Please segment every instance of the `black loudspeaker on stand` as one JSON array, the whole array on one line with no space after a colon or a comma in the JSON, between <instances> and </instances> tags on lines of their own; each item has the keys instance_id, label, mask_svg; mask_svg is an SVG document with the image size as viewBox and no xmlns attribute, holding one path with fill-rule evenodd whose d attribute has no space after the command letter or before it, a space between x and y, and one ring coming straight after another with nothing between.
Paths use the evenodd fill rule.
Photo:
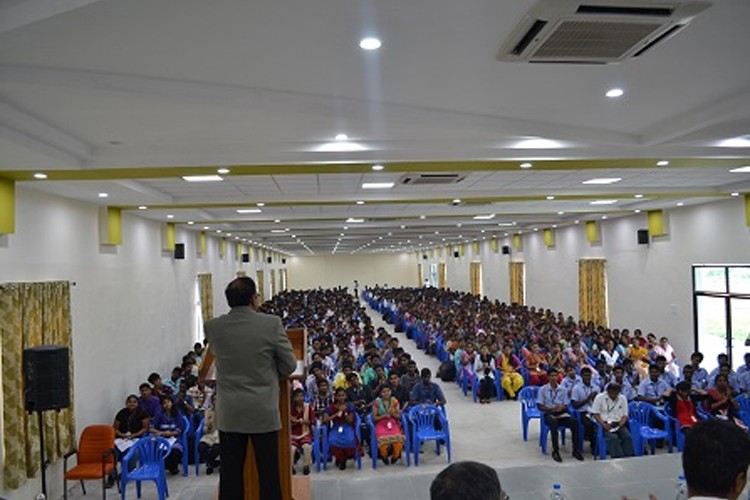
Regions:
<instances>
[{"instance_id":1,"label":"black loudspeaker on stand","mask_svg":"<svg viewBox=\"0 0 750 500\"><path fill-rule=\"evenodd\" d=\"M48 410L58 410L70 407L69 351L67 347L52 345L47 345L25 349L23 353L24 390L25 409L30 413L37 412L38 416L40 447L42 493L47 497L46 478L46 461L44 453L44 429L42 412Z\"/></svg>"}]
</instances>

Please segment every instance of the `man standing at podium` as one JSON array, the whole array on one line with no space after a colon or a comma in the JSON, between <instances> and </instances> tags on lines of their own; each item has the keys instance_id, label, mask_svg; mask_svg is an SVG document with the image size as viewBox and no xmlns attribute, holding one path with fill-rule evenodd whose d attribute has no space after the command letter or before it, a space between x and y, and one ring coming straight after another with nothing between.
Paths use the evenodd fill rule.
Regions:
<instances>
[{"instance_id":1,"label":"man standing at podium","mask_svg":"<svg viewBox=\"0 0 750 500\"><path fill-rule=\"evenodd\" d=\"M278 432L281 427L279 408L279 379L291 375L297 366L290 341L286 335L279 317L258 312L256 284L250 277L240 277L227 284L225 295L231 309L229 313L207 321L204 328L209 347L201 373L202 381L210 367L210 353L216 362L217 396L216 413L221 445L220 500L241 500L245 498L243 477L244 463L248 439L252 442L258 471L260 496L261 500L281 500L281 490L278 466Z\"/></svg>"}]
</instances>

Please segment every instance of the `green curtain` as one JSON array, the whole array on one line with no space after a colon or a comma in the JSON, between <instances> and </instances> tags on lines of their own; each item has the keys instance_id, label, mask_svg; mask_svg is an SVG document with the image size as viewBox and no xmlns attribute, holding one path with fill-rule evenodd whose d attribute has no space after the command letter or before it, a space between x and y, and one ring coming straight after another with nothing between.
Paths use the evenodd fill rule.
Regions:
<instances>
[{"instance_id":1,"label":"green curtain","mask_svg":"<svg viewBox=\"0 0 750 500\"><path fill-rule=\"evenodd\" d=\"M58 412L48 411L43 413L45 456L52 463L74 447L75 435L73 408L73 363L69 282L45 282L40 283L8 283L0 285L0 328L2 335L2 358L3 416L5 460L3 474L3 482L6 489L17 489L39 472L40 456L38 421L37 415L28 415L24 409L22 358L24 349L41 345L59 345L68 347L70 354L71 407Z\"/></svg>"}]
</instances>

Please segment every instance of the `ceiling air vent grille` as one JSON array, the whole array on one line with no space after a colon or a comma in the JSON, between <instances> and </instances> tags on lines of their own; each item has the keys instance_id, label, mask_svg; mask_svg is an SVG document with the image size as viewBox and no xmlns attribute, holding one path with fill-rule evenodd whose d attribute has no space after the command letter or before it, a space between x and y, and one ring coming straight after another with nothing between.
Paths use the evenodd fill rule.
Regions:
<instances>
[{"instance_id":1,"label":"ceiling air vent grille","mask_svg":"<svg viewBox=\"0 0 750 500\"><path fill-rule=\"evenodd\" d=\"M438 174L407 174L401 177L400 184L409 185L434 185L438 184L442 185L447 184L454 184L462 181L465 177L465 175L454 173L442 173Z\"/></svg>"},{"instance_id":2,"label":"ceiling air vent grille","mask_svg":"<svg viewBox=\"0 0 750 500\"><path fill-rule=\"evenodd\" d=\"M667 40L689 24L692 19L711 5L709 1L699 0L673 1L631 0L599 0L582 4L580 0L541 0L528 13L503 44L496 58L502 61L544 63L606 64L619 62L642 54Z\"/></svg>"}]
</instances>

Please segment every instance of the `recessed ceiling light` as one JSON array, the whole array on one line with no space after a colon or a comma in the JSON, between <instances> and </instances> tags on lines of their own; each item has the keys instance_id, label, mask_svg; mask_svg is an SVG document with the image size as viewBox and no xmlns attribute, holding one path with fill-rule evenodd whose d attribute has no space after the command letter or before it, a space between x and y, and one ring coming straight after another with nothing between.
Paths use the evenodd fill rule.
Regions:
<instances>
[{"instance_id":1,"label":"recessed ceiling light","mask_svg":"<svg viewBox=\"0 0 750 500\"><path fill-rule=\"evenodd\" d=\"M351 217L346 220L347 223L360 223L364 222L364 219L362 218L353 218ZM346 227L345 228L346 230Z\"/></svg>"},{"instance_id":2,"label":"recessed ceiling light","mask_svg":"<svg viewBox=\"0 0 750 500\"><path fill-rule=\"evenodd\" d=\"M603 220L606 220L608 217L605 215L601 217Z\"/></svg>"},{"instance_id":3,"label":"recessed ceiling light","mask_svg":"<svg viewBox=\"0 0 750 500\"><path fill-rule=\"evenodd\" d=\"M684 203L682 202L679 202L675 205L682 207L680 206L684 206Z\"/></svg>"},{"instance_id":4,"label":"recessed ceiling light","mask_svg":"<svg viewBox=\"0 0 750 500\"><path fill-rule=\"evenodd\" d=\"M639 209L634 210L635 213L641 213L641 210Z\"/></svg>"},{"instance_id":5,"label":"recessed ceiling light","mask_svg":"<svg viewBox=\"0 0 750 500\"><path fill-rule=\"evenodd\" d=\"M282 229L274 229L270 231L272 232L270 233L284 233L287 232Z\"/></svg>"},{"instance_id":6,"label":"recessed ceiling light","mask_svg":"<svg viewBox=\"0 0 750 500\"><path fill-rule=\"evenodd\" d=\"M566 213L563 211L558 211L558 215L563 215Z\"/></svg>"},{"instance_id":7,"label":"recessed ceiling light","mask_svg":"<svg viewBox=\"0 0 750 500\"><path fill-rule=\"evenodd\" d=\"M604 199L600 200L595 200L590 202L589 204L592 205L607 205L614 204L618 202L618 200L614 199Z\"/></svg>"},{"instance_id":8,"label":"recessed ceiling light","mask_svg":"<svg viewBox=\"0 0 750 500\"><path fill-rule=\"evenodd\" d=\"M360 200L355 203L358 205L364 205L365 203L366 202Z\"/></svg>"},{"instance_id":9,"label":"recessed ceiling light","mask_svg":"<svg viewBox=\"0 0 750 500\"><path fill-rule=\"evenodd\" d=\"M400 229L402 229L402 230L406 228L406 226L404 225L400 225Z\"/></svg>"},{"instance_id":10,"label":"recessed ceiling light","mask_svg":"<svg viewBox=\"0 0 750 500\"><path fill-rule=\"evenodd\" d=\"M216 232L218 233L222 233L222 230L221 229L217 229Z\"/></svg>"},{"instance_id":11,"label":"recessed ceiling light","mask_svg":"<svg viewBox=\"0 0 750 500\"><path fill-rule=\"evenodd\" d=\"M510 227L515 225L515 223L510 222L503 222L496 224L501 227Z\"/></svg>"},{"instance_id":12,"label":"recessed ceiling light","mask_svg":"<svg viewBox=\"0 0 750 500\"><path fill-rule=\"evenodd\" d=\"M605 95L609 98L616 98L621 96L625 93L624 92L621 88L612 88L607 91Z\"/></svg>"},{"instance_id":13,"label":"recessed ceiling light","mask_svg":"<svg viewBox=\"0 0 750 500\"><path fill-rule=\"evenodd\" d=\"M205 226L204 225L203 230L209 230L209 226Z\"/></svg>"},{"instance_id":14,"label":"recessed ceiling light","mask_svg":"<svg viewBox=\"0 0 750 500\"><path fill-rule=\"evenodd\" d=\"M347 141L348 139L348 135L343 133L340 133L336 135L334 139L337 141Z\"/></svg>"},{"instance_id":15,"label":"recessed ceiling light","mask_svg":"<svg viewBox=\"0 0 750 500\"><path fill-rule=\"evenodd\" d=\"M257 208L248 208L246 209L238 209L235 211L239 214L246 214L261 213L262 211L261 209Z\"/></svg>"},{"instance_id":16,"label":"recessed ceiling light","mask_svg":"<svg viewBox=\"0 0 750 500\"><path fill-rule=\"evenodd\" d=\"M536 227L532 229L535 231L538 231L538 228Z\"/></svg>"},{"instance_id":17,"label":"recessed ceiling light","mask_svg":"<svg viewBox=\"0 0 750 500\"><path fill-rule=\"evenodd\" d=\"M618 182L622 180L621 178L593 178L595 179L590 179L582 182L582 184L591 185L603 185L612 184Z\"/></svg>"},{"instance_id":18,"label":"recessed ceiling light","mask_svg":"<svg viewBox=\"0 0 750 500\"><path fill-rule=\"evenodd\" d=\"M634 198L643 198L643 194L636 194L635 193Z\"/></svg>"},{"instance_id":19,"label":"recessed ceiling light","mask_svg":"<svg viewBox=\"0 0 750 500\"><path fill-rule=\"evenodd\" d=\"M395 184L395 182L366 182L362 184L362 189L388 189L392 188Z\"/></svg>"},{"instance_id":20,"label":"recessed ceiling light","mask_svg":"<svg viewBox=\"0 0 750 500\"><path fill-rule=\"evenodd\" d=\"M227 236L232 236L232 233L227 233Z\"/></svg>"},{"instance_id":21,"label":"recessed ceiling light","mask_svg":"<svg viewBox=\"0 0 750 500\"><path fill-rule=\"evenodd\" d=\"M146 210L148 207L144 205L142 205L137 207L139 208L137 209L142 210Z\"/></svg>"},{"instance_id":22,"label":"recessed ceiling light","mask_svg":"<svg viewBox=\"0 0 750 500\"><path fill-rule=\"evenodd\" d=\"M259 202L255 204L257 205L255 206L261 207L265 206L265 203L263 202Z\"/></svg>"},{"instance_id":23,"label":"recessed ceiling light","mask_svg":"<svg viewBox=\"0 0 750 500\"><path fill-rule=\"evenodd\" d=\"M554 200L555 198L555 196L550 195L545 198L548 200Z\"/></svg>"},{"instance_id":24,"label":"recessed ceiling light","mask_svg":"<svg viewBox=\"0 0 750 500\"><path fill-rule=\"evenodd\" d=\"M48 178L47 174L39 172L40 173L36 173L33 175L35 179L41 180L46 179Z\"/></svg>"},{"instance_id":25,"label":"recessed ceiling light","mask_svg":"<svg viewBox=\"0 0 750 500\"><path fill-rule=\"evenodd\" d=\"M220 174L226 174L230 173L230 170L227 168L219 168L218 170L217 168L217 173Z\"/></svg>"},{"instance_id":26,"label":"recessed ceiling light","mask_svg":"<svg viewBox=\"0 0 750 500\"><path fill-rule=\"evenodd\" d=\"M382 171L384 168L384 166L379 164L378 164L371 166L372 170L378 171Z\"/></svg>"},{"instance_id":27,"label":"recessed ceiling light","mask_svg":"<svg viewBox=\"0 0 750 500\"><path fill-rule=\"evenodd\" d=\"M191 176L182 176L183 180L190 182L216 182L224 180L220 175L193 175Z\"/></svg>"},{"instance_id":28,"label":"recessed ceiling light","mask_svg":"<svg viewBox=\"0 0 750 500\"><path fill-rule=\"evenodd\" d=\"M739 196L739 193L737 192L732 192L731 195L732 196L734 197Z\"/></svg>"},{"instance_id":29,"label":"recessed ceiling light","mask_svg":"<svg viewBox=\"0 0 750 500\"><path fill-rule=\"evenodd\" d=\"M725 139L720 141L716 144L718 147L733 148L746 148L750 147L750 136L746 135L732 138Z\"/></svg>"},{"instance_id":30,"label":"recessed ceiling light","mask_svg":"<svg viewBox=\"0 0 750 500\"><path fill-rule=\"evenodd\" d=\"M554 149L566 147L566 143L560 141L537 137L530 137L514 143L511 147L515 149Z\"/></svg>"},{"instance_id":31,"label":"recessed ceiling light","mask_svg":"<svg viewBox=\"0 0 750 500\"><path fill-rule=\"evenodd\" d=\"M454 204L459 204L461 203L461 199L455 198L457 199L453 199L452 202Z\"/></svg>"},{"instance_id":32,"label":"recessed ceiling light","mask_svg":"<svg viewBox=\"0 0 750 500\"><path fill-rule=\"evenodd\" d=\"M165 217L167 217L167 219L173 219L174 217L174 215L173 214L169 214Z\"/></svg>"},{"instance_id":33,"label":"recessed ceiling light","mask_svg":"<svg viewBox=\"0 0 750 500\"><path fill-rule=\"evenodd\" d=\"M477 215L473 217L473 219L478 220L490 220L494 218L496 214L490 214L486 215Z\"/></svg>"},{"instance_id":34,"label":"recessed ceiling light","mask_svg":"<svg viewBox=\"0 0 750 500\"><path fill-rule=\"evenodd\" d=\"M194 221L188 221L187 224L189 225L193 225L194 223Z\"/></svg>"},{"instance_id":35,"label":"recessed ceiling light","mask_svg":"<svg viewBox=\"0 0 750 500\"><path fill-rule=\"evenodd\" d=\"M382 44L380 40L376 38L372 37L368 37L362 39L359 44L360 48L364 50L376 50L380 48Z\"/></svg>"},{"instance_id":36,"label":"recessed ceiling light","mask_svg":"<svg viewBox=\"0 0 750 500\"><path fill-rule=\"evenodd\" d=\"M108 197L108 193L104 192L102 192L98 194L98 197L101 198L106 198Z\"/></svg>"},{"instance_id":37,"label":"recessed ceiling light","mask_svg":"<svg viewBox=\"0 0 750 500\"><path fill-rule=\"evenodd\" d=\"M747 165L749 166L745 166L736 168L730 170L731 173L750 173L750 165Z\"/></svg>"},{"instance_id":38,"label":"recessed ceiling light","mask_svg":"<svg viewBox=\"0 0 750 500\"><path fill-rule=\"evenodd\" d=\"M426 219L426 215L421 215L418 217L422 220Z\"/></svg>"},{"instance_id":39,"label":"recessed ceiling light","mask_svg":"<svg viewBox=\"0 0 750 500\"><path fill-rule=\"evenodd\" d=\"M557 225L552 225L552 228L557 228Z\"/></svg>"},{"instance_id":40,"label":"recessed ceiling light","mask_svg":"<svg viewBox=\"0 0 750 500\"><path fill-rule=\"evenodd\" d=\"M520 168L524 169L528 169L533 167L532 163L526 162L520 164Z\"/></svg>"},{"instance_id":41,"label":"recessed ceiling light","mask_svg":"<svg viewBox=\"0 0 750 500\"><path fill-rule=\"evenodd\" d=\"M460 228L462 227L462 223L458 223L457 222L456 227Z\"/></svg>"},{"instance_id":42,"label":"recessed ceiling light","mask_svg":"<svg viewBox=\"0 0 750 500\"><path fill-rule=\"evenodd\" d=\"M656 163L657 166L667 166L669 165L669 161L665 160L661 160Z\"/></svg>"},{"instance_id":43,"label":"recessed ceiling light","mask_svg":"<svg viewBox=\"0 0 750 500\"><path fill-rule=\"evenodd\" d=\"M580 220L576 220L575 219L574 224L579 224L580 222Z\"/></svg>"}]
</instances>

